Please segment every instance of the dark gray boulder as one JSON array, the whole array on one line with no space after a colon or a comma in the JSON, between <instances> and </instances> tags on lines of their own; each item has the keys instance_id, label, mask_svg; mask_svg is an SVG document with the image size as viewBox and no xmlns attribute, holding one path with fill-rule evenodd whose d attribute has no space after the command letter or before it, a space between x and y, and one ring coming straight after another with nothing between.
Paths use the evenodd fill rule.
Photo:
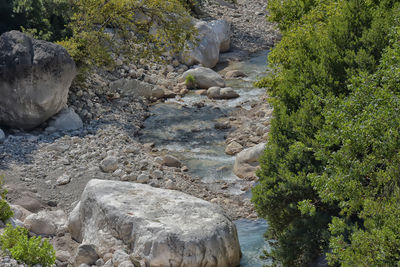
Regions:
<instances>
[{"instance_id":1,"label":"dark gray boulder","mask_svg":"<svg viewBox=\"0 0 400 267\"><path fill-rule=\"evenodd\" d=\"M66 50L62 47L53 43L34 39L18 31L5 32L0 37L0 125L23 129L31 129L39 125L57 113L66 105L69 88L76 74L76 68L74 62Z\"/></svg>"}]
</instances>

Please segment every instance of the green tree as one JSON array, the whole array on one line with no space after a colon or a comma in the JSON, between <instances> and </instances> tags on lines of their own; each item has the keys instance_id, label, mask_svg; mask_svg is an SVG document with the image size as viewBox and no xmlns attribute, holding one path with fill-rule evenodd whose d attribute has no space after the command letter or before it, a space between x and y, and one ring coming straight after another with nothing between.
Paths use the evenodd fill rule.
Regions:
<instances>
[{"instance_id":1,"label":"green tree","mask_svg":"<svg viewBox=\"0 0 400 267\"><path fill-rule=\"evenodd\" d=\"M74 0L74 13L68 26L72 31L72 37L59 43L66 47L79 66L111 65L113 59L112 54L121 54L130 59L144 58L153 59L164 53L174 54L183 50L187 40L194 40L194 28L187 10L179 0L149 0L145 1L135 0Z\"/></svg>"},{"instance_id":2,"label":"green tree","mask_svg":"<svg viewBox=\"0 0 400 267\"><path fill-rule=\"evenodd\" d=\"M304 266L322 252L334 246L332 218L345 219L344 225L349 226L360 223L362 210L355 209L344 217L344 208L337 198L329 198L337 192L330 192L331 184L326 181L329 176L327 156L322 157L321 146L334 156L344 144L339 142L326 147L328 139L323 139L322 131L337 118L328 116L339 105L353 94L360 84L355 82L357 78L372 75L380 71L381 58L392 37L392 41L399 40L390 35L394 25L398 25L398 2L389 0L381 1L358 0L338 1L298 1L287 1L279 6L277 1L270 1L269 6L272 18L278 23L283 34L282 40L269 56L270 65L272 69L271 75L259 81L257 85L268 88L274 108L274 115L268 144L261 160L260 183L253 190L253 201L259 214L267 218L270 225L267 237L278 240L270 256L285 266ZM352 196L350 184L356 185L354 176L347 185L339 184L350 199L349 202L356 201L356 195ZM327 135L334 140L343 133L338 131ZM352 170L353 166L351 161L347 161L343 169ZM332 255L340 254L340 250L332 249ZM344 113L348 115L339 124L355 115ZM391 131L396 131L395 124L391 124ZM360 133L368 130L360 126ZM331 168L336 168L337 162L333 162ZM362 148L354 145L352 149L357 150ZM395 85L394 77L390 82ZM337 258L331 257L333 263Z\"/></svg>"}]
</instances>

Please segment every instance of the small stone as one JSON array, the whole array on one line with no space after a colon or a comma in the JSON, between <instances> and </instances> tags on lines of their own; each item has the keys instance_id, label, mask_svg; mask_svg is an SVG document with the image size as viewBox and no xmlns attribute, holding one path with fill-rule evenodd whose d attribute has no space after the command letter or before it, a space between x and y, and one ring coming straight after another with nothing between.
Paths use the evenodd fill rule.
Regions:
<instances>
[{"instance_id":1,"label":"small stone","mask_svg":"<svg viewBox=\"0 0 400 267\"><path fill-rule=\"evenodd\" d=\"M81 244L77 249L77 251L75 257L75 266L80 266L81 264L94 265L99 258L98 254L97 254L95 245L91 244Z\"/></svg>"},{"instance_id":2,"label":"small stone","mask_svg":"<svg viewBox=\"0 0 400 267\"><path fill-rule=\"evenodd\" d=\"M195 94L200 95L207 95L207 90L203 89L199 90L195 90Z\"/></svg>"},{"instance_id":3,"label":"small stone","mask_svg":"<svg viewBox=\"0 0 400 267\"><path fill-rule=\"evenodd\" d=\"M231 70L233 71L228 71L225 75L225 79L232 79L244 77L248 77L247 76L244 72L237 70Z\"/></svg>"},{"instance_id":4,"label":"small stone","mask_svg":"<svg viewBox=\"0 0 400 267\"><path fill-rule=\"evenodd\" d=\"M100 260L99 258L96 262L96 266L100 267L104 265L105 264L104 260L100 258Z\"/></svg>"},{"instance_id":5,"label":"small stone","mask_svg":"<svg viewBox=\"0 0 400 267\"><path fill-rule=\"evenodd\" d=\"M165 188L172 190L176 188L174 182L172 180L168 179L165 183Z\"/></svg>"},{"instance_id":6,"label":"small stone","mask_svg":"<svg viewBox=\"0 0 400 267\"><path fill-rule=\"evenodd\" d=\"M189 170L187 166L183 166L181 169L182 172L188 172Z\"/></svg>"},{"instance_id":7,"label":"small stone","mask_svg":"<svg viewBox=\"0 0 400 267\"><path fill-rule=\"evenodd\" d=\"M237 142L235 141L233 141L229 143L225 150L225 153L229 155L234 155L238 153L243 150L243 146Z\"/></svg>"},{"instance_id":8,"label":"small stone","mask_svg":"<svg viewBox=\"0 0 400 267\"><path fill-rule=\"evenodd\" d=\"M163 175L164 175L162 171L158 170L154 170L156 171L153 171L153 178L156 179L162 179Z\"/></svg>"},{"instance_id":9,"label":"small stone","mask_svg":"<svg viewBox=\"0 0 400 267\"><path fill-rule=\"evenodd\" d=\"M108 156L100 163L100 167L102 171L107 173L111 173L118 169L118 159L114 156Z\"/></svg>"},{"instance_id":10,"label":"small stone","mask_svg":"<svg viewBox=\"0 0 400 267\"><path fill-rule=\"evenodd\" d=\"M72 178L68 175L64 173L64 174L59 177L56 182L56 183L58 186L65 185L69 183L70 183L71 179Z\"/></svg>"},{"instance_id":11,"label":"small stone","mask_svg":"<svg viewBox=\"0 0 400 267\"><path fill-rule=\"evenodd\" d=\"M164 160L160 157L156 157L155 159L154 157L154 161L159 164L163 164Z\"/></svg>"},{"instance_id":12,"label":"small stone","mask_svg":"<svg viewBox=\"0 0 400 267\"><path fill-rule=\"evenodd\" d=\"M178 159L175 157L171 155L166 155L165 157L164 155L163 161L163 165L170 167L174 167L179 168L182 166L182 162Z\"/></svg>"},{"instance_id":13,"label":"small stone","mask_svg":"<svg viewBox=\"0 0 400 267\"><path fill-rule=\"evenodd\" d=\"M137 182L140 183L147 183L151 180L150 179L149 175L143 173L137 177Z\"/></svg>"},{"instance_id":14,"label":"small stone","mask_svg":"<svg viewBox=\"0 0 400 267\"><path fill-rule=\"evenodd\" d=\"M69 252L68 251L58 250L56 252L56 259L60 261L61 262L66 262L70 260L71 256Z\"/></svg>"}]
</instances>

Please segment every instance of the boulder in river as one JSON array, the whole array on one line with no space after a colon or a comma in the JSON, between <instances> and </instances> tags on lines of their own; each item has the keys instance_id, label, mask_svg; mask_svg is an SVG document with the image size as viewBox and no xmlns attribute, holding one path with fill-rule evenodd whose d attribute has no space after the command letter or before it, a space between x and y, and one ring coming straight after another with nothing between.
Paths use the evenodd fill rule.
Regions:
<instances>
[{"instance_id":1,"label":"boulder in river","mask_svg":"<svg viewBox=\"0 0 400 267\"><path fill-rule=\"evenodd\" d=\"M76 74L76 69L74 61L63 47L52 43L40 40L36 40L18 31L4 32L0 37L0 125L24 129L31 129L39 125L61 110L66 105L69 88Z\"/></svg>"},{"instance_id":2,"label":"boulder in river","mask_svg":"<svg viewBox=\"0 0 400 267\"><path fill-rule=\"evenodd\" d=\"M255 178L255 172L257 169L259 165L258 158L263 154L265 147L265 143L261 143L257 145L246 149L237 154L236 157L233 170L236 175L241 178L247 179L251 179Z\"/></svg>"},{"instance_id":3,"label":"boulder in river","mask_svg":"<svg viewBox=\"0 0 400 267\"><path fill-rule=\"evenodd\" d=\"M177 191L156 188L142 184L94 179L90 181L85 188L80 201L71 214L69 220L69 227L72 237L79 242L95 245L100 256L104 255L111 250L125 249L132 255L144 259L149 266L215 266L226 267L239 265L241 253L236 228L233 223L218 206L208 202Z\"/></svg>"},{"instance_id":4,"label":"boulder in river","mask_svg":"<svg viewBox=\"0 0 400 267\"><path fill-rule=\"evenodd\" d=\"M198 31L198 35L197 37L199 41L196 46L189 44L191 48L183 53L182 59L185 64L189 66L196 64L200 64L205 67L212 68L217 64L219 60L219 56L220 52L227 52L230 48L231 26L228 21L222 20L214 20L209 22L201 21L195 22L195 27Z\"/></svg>"},{"instance_id":5,"label":"boulder in river","mask_svg":"<svg viewBox=\"0 0 400 267\"><path fill-rule=\"evenodd\" d=\"M231 99L239 97L239 93L238 95L232 88L228 87L224 88L216 87L212 87L208 89L207 94L208 98L213 99Z\"/></svg>"},{"instance_id":6,"label":"boulder in river","mask_svg":"<svg viewBox=\"0 0 400 267\"><path fill-rule=\"evenodd\" d=\"M194 82L196 87L202 89L207 89L211 87L217 86L218 87L225 87L225 82L223 78L216 72L211 69L203 67L198 67L200 68L191 69L182 74L183 75L179 78L180 82L185 82L186 77L191 76L194 78Z\"/></svg>"},{"instance_id":7,"label":"boulder in river","mask_svg":"<svg viewBox=\"0 0 400 267\"><path fill-rule=\"evenodd\" d=\"M232 71L228 71L225 75L225 79L233 79L247 77L247 75L243 72L239 70L230 70Z\"/></svg>"}]
</instances>

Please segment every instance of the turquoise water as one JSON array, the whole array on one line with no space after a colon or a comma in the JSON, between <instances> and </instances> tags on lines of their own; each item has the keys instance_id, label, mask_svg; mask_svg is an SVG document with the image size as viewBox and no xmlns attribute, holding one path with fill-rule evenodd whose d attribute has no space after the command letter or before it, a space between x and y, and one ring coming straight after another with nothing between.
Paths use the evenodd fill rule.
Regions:
<instances>
[{"instance_id":1,"label":"turquoise water","mask_svg":"<svg viewBox=\"0 0 400 267\"><path fill-rule=\"evenodd\" d=\"M270 262L267 260L262 260L259 255L263 255L264 250L269 250L269 248L263 237L263 235L267 228L267 222L261 219L255 220L240 219L235 222L237 228L239 239L240 244L242 252L241 267L260 267L266 265Z\"/></svg>"}]
</instances>

